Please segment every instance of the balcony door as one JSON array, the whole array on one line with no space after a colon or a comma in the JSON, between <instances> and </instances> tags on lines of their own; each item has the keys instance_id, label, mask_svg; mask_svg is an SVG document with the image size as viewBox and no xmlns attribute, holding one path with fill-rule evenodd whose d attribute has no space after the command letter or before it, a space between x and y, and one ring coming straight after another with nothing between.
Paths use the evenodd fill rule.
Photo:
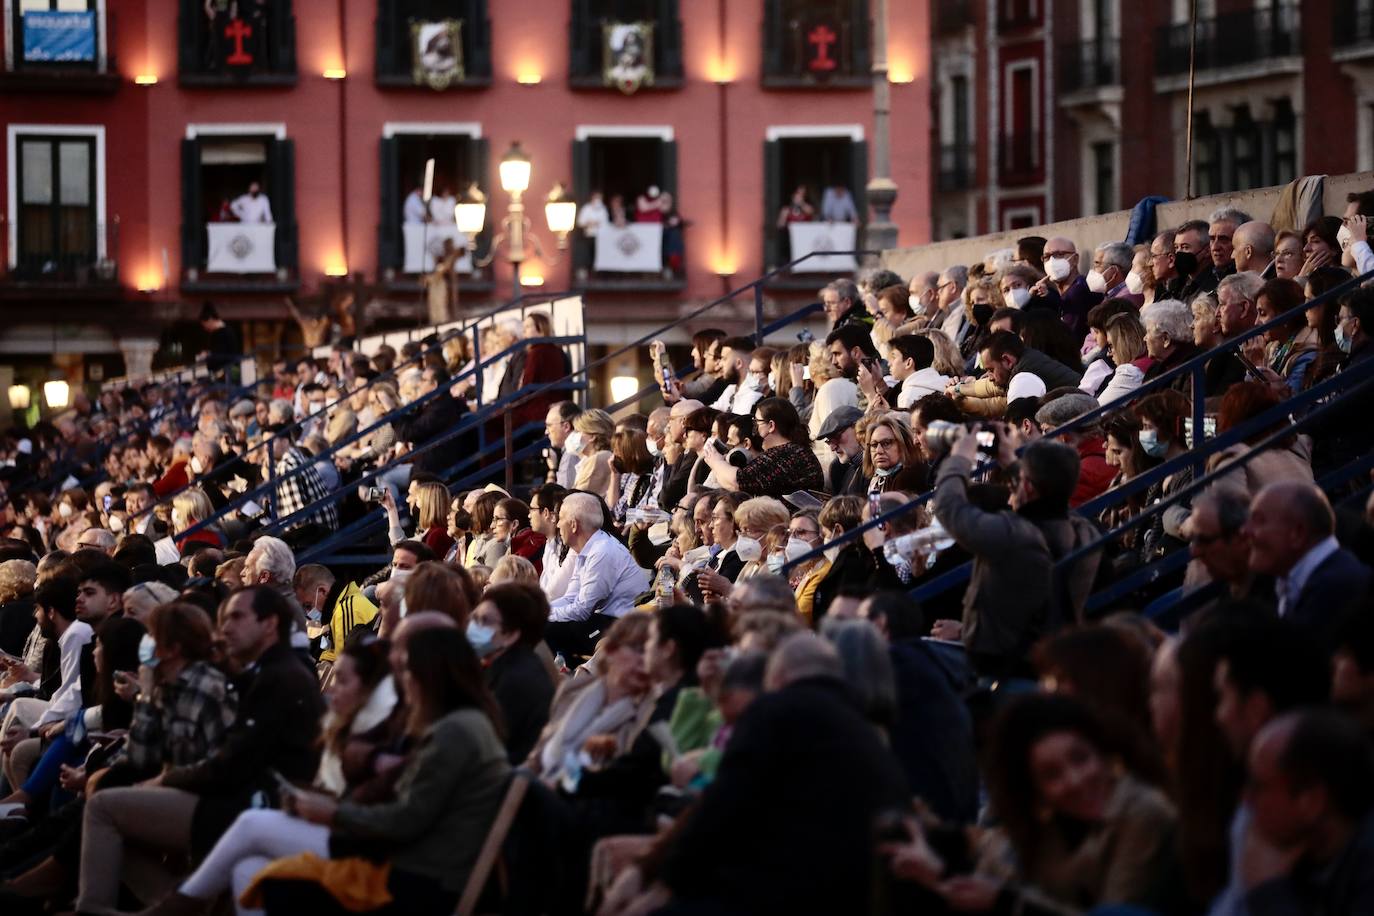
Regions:
<instances>
[{"instance_id":1,"label":"balcony door","mask_svg":"<svg viewBox=\"0 0 1374 916\"><path fill-rule=\"evenodd\" d=\"M857 224L863 220L867 169L867 147L858 128L839 127L832 130L818 129L812 133L770 129L771 136L764 143L765 266L771 269L796 259L798 252L793 250L790 222L826 222L825 217L843 216L845 191L853 207L853 218L838 220L855 223L855 248L860 237ZM799 206L789 219L783 212L792 208L794 198L800 191L812 212L809 219L802 219L807 210ZM818 258L796 267L797 272L810 272ZM824 211L827 198L831 203L832 213Z\"/></svg>"},{"instance_id":2,"label":"balcony door","mask_svg":"<svg viewBox=\"0 0 1374 916\"><path fill-rule=\"evenodd\" d=\"M456 124L386 125L380 143L381 216L379 223L379 266L386 276L417 275L421 266L430 267L417 249L429 249L431 261L445 238L455 232L453 202L473 183L490 199L493 192L487 180L488 141L481 137L478 125ZM424 220L423 200L419 209L410 198L412 193L421 190L427 160L436 161L428 221ZM468 240L469 250L481 254L490 238L491 213L480 238ZM424 231L417 233L413 226L424 222ZM468 258L461 263L471 266Z\"/></svg>"},{"instance_id":3,"label":"balcony door","mask_svg":"<svg viewBox=\"0 0 1374 916\"><path fill-rule=\"evenodd\" d=\"M14 228L10 244L10 263L21 277L40 280L73 279L75 274L94 267L106 254L103 220L103 131L99 129L11 125L9 132L9 163L16 195L11 199L9 217Z\"/></svg>"}]
</instances>

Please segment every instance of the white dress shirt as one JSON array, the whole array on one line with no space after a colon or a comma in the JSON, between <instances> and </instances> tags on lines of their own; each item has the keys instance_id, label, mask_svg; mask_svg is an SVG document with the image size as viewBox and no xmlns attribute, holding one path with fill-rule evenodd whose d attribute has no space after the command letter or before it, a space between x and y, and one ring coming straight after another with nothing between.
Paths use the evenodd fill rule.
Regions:
<instances>
[{"instance_id":1,"label":"white dress shirt","mask_svg":"<svg viewBox=\"0 0 1374 916\"><path fill-rule=\"evenodd\" d=\"M60 672L60 685L55 691L47 708L34 727L39 728L55 722L64 721L69 714L82 707L82 695L80 679L80 660L82 649L93 637L93 631L89 625L81 621L74 621L58 639L60 654L59 668Z\"/></svg>"},{"instance_id":2,"label":"white dress shirt","mask_svg":"<svg viewBox=\"0 0 1374 916\"><path fill-rule=\"evenodd\" d=\"M1278 613L1280 617L1286 616L1296 604L1310 576L1325 561L1339 550L1339 544L1335 536L1330 536L1314 546L1295 563L1286 576L1280 577L1276 580L1275 589L1278 601Z\"/></svg>"},{"instance_id":3,"label":"white dress shirt","mask_svg":"<svg viewBox=\"0 0 1374 916\"><path fill-rule=\"evenodd\" d=\"M582 457L565 447L561 455L554 482L565 489L573 489L577 475L577 469Z\"/></svg>"},{"instance_id":4,"label":"white dress shirt","mask_svg":"<svg viewBox=\"0 0 1374 916\"><path fill-rule=\"evenodd\" d=\"M403 205L403 222L410 224L425 223L427 211L424 200L419 190L413 190L406 198Z\"/></svg>"},{"instance_id":5,"label":"white dress shirt","mask_svg":"<svg viewBox=\"0 0 1374 916\"><path fill-rule=\"evenodd\" d=\"M595 238L600 227L611 220L605 203L598 200L589 200L579 208L576 224L586 237Z\"/></svg>"},{"instance_id":6,"label":"white dress shirt","mask_svg":"<svg viewBox=\"0 0 1374 916\"><path fill-rule=\"evenodd\" d=\"M720 397L711 405L713 409L741 416L749 416L753 407L764 396L761 392L747 385L729 384Z\"/></svg>"},{"instance_id":7,"label":"white dress shirt","mask_svg":"<svg viewBox=\"0 0 1374 916\"><path fill-rule=\"evenodd\" d=\"M649 573L637 565L628 550L618 541L603 531L596 531L577 555L572 576L565 594L551 602L550 621L586 621L594 612L618 618L634 610L634 600L649 588Z\"/></svg>"},{"instance_id":8,"label":"white dress shirt","mask_svg":"<svg viewBox=\"0 0 1374 916\"><path fill-rule=\"evenodd\" d=\"M820 214L820 220L828 222L858 222L858 212L852 195L848 189L840 189L828 188L823 192Z\"/></svg>"},{"instance_id":9,"label":"white dress shirt","mask_svg":"<svg viewBox=\"0 0 1374 916\"><path fill-rule=\"evenodd\" d=\"M456 220L456 209L457 199L450 195L435 195L430 202L430 212L433 222L437 224L454 224Z\"/></svg>"},{"instance_id":10,"label":"white dress shirt","mask_svg":"<svg viewBox=\"0 0 1374 916\"><path fill-rule=\"evenodd\" d=\"M249 223L270 224L274 223L269 200L266 194L260 194L255 197L251 194L245 193L234 200L230 205L230 209L240 222Z\"/></svg>"},{"instance_id":11,"label":"white dress shirt","mask_svg":"<svg viewBox=\"0 0 1374 916\"><path fill-rule=\"evenodd\" d=\"M544 548L539 585L550 601L563 597L566 593L575 567L576 555L569 551L560 563L559 555L562 545L558 540L552 538L547 540Z\"/></svg>"},{"instance_id":12,"label":"white dress shirt","mask_svg":"<svg viewBox=\"0 0 1374 916\"><path fill-rule=\"evenodd\" d=\"M918 399L932 393L943 393L949 378L931 366L912 373L903 380L898 396L897 406L902 409L910 409Z\"/></svg>"}]
</instances>

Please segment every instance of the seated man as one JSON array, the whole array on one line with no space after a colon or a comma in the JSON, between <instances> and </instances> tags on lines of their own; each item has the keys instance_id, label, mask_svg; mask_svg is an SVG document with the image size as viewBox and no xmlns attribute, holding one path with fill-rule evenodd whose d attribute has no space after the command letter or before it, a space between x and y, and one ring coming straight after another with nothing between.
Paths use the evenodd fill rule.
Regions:
<instances>
[{"instance_id":1,"label":"seated man","mask_svg":"<svg viewBox=\"0 0 1374 916\"><path fill-rule=\"evenodd\" d=\"M633 557L621 543L602 530L604 516L600 501L589 493L573 492L564 499L559 512L558 534L576 556L574 570L565 595L553 601L545 637L550 649L556 653L591 656L600 635L618 618L634 609L634 599L650 587L648 573L636 564Z\"/></svg>"}]
</instances>

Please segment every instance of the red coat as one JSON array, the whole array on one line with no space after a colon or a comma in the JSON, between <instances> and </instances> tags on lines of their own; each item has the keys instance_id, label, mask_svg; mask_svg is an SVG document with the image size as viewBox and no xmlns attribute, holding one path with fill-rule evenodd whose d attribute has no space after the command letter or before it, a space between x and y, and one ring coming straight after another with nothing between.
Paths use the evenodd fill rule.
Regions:
<instances>
[{"instance_id":1,"label":"red coat","mask_svg":"<svg viewBox=\"0 0 1374 916\"><path fill-rule=\"evenodd\" d=\"M568 375L566 355L562 349L552 344L533 344L526 350L524 368L520 383L521 388L558 381ZM552 404L571 398L570 392L557 388L552 388L524 402L514 413L515 428L530 422L543 422Z\"/></svg>"},{"instance_id":2,"label":"red coat","mask_svg":"<svg viewBox=\"0 0 1374 916\"><path fill-rule=\"evenodd\" d=\"M189 481L187 470L188 461L184 459L172 464L160 479L152 485L157 498L165 497L182 489L188 485Z\"/></svg>"},{"instance_id":3,"label":"red coat","mask_svg":"<svg viewBox=\"0 0 1374 916\"><path fill-rule=\"evenodd\" d=\"M530 528L526 528L519 531L512 536L510 549L511 553L529 560L533 563L537 572L542 574L542 555L547 540L546 536Z\"/></svg>"},{"instance_id":4,"label":"red coat","mask_svg":"<svg viewBox=\"0 0 1374 916\"><path fill-rule=\"evenodd\" d=\"M1105 439L1101 437L1093 437L1081 440L1077 447L1080 459L1080 470L1077 485L1070 499L1070 506L1076 508L1100 495L1108 489L1117 473L1105 460Z\"/></svg>"}]
</instances>

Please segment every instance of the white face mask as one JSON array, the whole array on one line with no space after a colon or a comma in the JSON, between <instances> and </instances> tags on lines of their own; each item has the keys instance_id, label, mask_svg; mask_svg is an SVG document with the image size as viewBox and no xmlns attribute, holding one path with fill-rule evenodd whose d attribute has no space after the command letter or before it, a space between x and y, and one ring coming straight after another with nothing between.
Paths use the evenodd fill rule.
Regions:
<instances>
[{"instance_id":1,"label":"white face mask","mask_svg":"<svg viewBox=\"0 0 1374 916\"><path fill-rule=\"evenodd\" d=\"M923 314L924 309L923 304L918 296L913 294L908 296L908 303L909 307L914 314L918 316Z\"/></svg>"},{"instance_id":2,"label":"white face mask","mask_svg":"<svg viewBox=\"0 0 1374 916\"><path fill-rule=\"evenodd\" d=\"M199 475L204 472L204 465L199 456L193 456L189 463L189 467L194 474Z\"/></svg>"},{"instance_id":3,"label":"white face mask","mask_svg":"<svg viewBox=\"0 0 1374 916\"><path fill-rule=\"evenodd\" d=\"M59 518L68 519L73 515L73 510L70 504L66 503L60 503L58 509Z\"/></svg>"},{"instance_id":4,"label":"white face mask","mask_svg":"<svg viewBox=\"0 0 1374 916\"><path fill-rule=\"evenodd\" d=\"M1342 224L1337 233L1337 241L1342 251L1347 250L1355 238L1353 234L1347 226Z\"/></svg>"},{"instance_id":5,"label":"white face mask","mask_svg":"<svg viewBox=\"0 0 1374 916\"><path fill-rule=\"evenodd\" d=\"M1144 287L1144 283L1142 278L1136 271L1132 271L1127 274L1125 281L1126 286L1129 292L1136 295L1143 293Z\"/></svg>"},{"instance_id":6,"label":"white face mask","mask_svg":"<svg viewBox=\"0 0 1374 916\"><path fill-rule=\"evenodd\" d=\"M1057 282L1062 281L1068 277L1071 271L1071 265L1067 258L1053 257L1044 262L1045 269L1050 278Z\"/></svg>"},{"instance_id":7,"label":"white face mask","mask_svg":"<svg viewBox=\"0 0 1374 916\"><path fill-rule=\"evenodd\" d=\"M1019 309L1024 308L1030 298L1030 290L1024 287L1008 290L1004 295L1004 301L1007 307L1015 309Z\"/></svg>"},{"instance_id":8,"label":"white face mask","mask_svg":"<svg viewBox=\"0 0 1374 916\"><path fill-rule=\"evenodd\" d=\"M827 561L833 564L842 548L839 544L832 547L827 547L824 551L824 555Z\"/></svg>"},{"instance_id":9,"label":"white face mask","mask_svg":"<svg viewBox=\"0 0 1374 916\"><path fill-rule=\"evenodd\" d=\"M585 444L583 434L578 431L574 431L569 433L565 441L565 450L573 454L580 454Z\"/></svg>"},{"instance_id":10,"label":"white face mask","mask_svg":"<svg viewBox=\"0 0 1374 916\"><path fill-rule=\"evenodd\" d=\"M403 587L413 571L412 569L403 569L392 567L388 580Z\"/></svg>"},{"instance_id":11,"label":"white face mask","mask_svg":"<svg viewBox=\"0 0 1374 916\"><path fill-rule=\"evenodd\" d=\"M1087 286L1092 292L1100 294L1106 292L1107 288L1105 277L1100 271L1093 269L1087 274Z\"/></svg>"},{"instance_id":12,"label":"white face mask","mask_svg":"<svg viewBox=\"0 0 1374 916\"><path fill-rule=\"evenodd\" d=\"M118 516L111 516L108 520L108 527L111 532L117 534L123 531L124 527L124 522L122 518Z\"/></svg>"},{"instance_id":13,"label":"white face mask","mask_svg":"<svg viewBox=\"0 0 1374 916\"><path fill-rule=\"evenodd\" d=\"M646 448L652 456L656 458L661 454L661 450L656 440L651 438L646 440Z\"/></svg>"},{"instance_id":14,"label":"white face mask","mask_svg":"<svg viewBox=\"0 0 1374 916\"><path fill-rule=\"evenodd\" d=\"M761 392L766 390L766 383L764 379L751 373L746 376L743 384L746 389L757 392Z\"/></svg>"},{"instance_id":15,"label":"white face mask","mask_svg":"<svg viewBox=\"0 0 1374 916\"><path fill-rule=\"evenodd\" d=\"M787 542L783 551L787 561L793 561L814 549L809 542L799 538L791 537Z\"/></svg>"},{"instance_id":16,"label":"white face mask","mask_svg":"<svg viewBox=\"0 0 1374 916\"><path fill-rule=\"evenodd\" d=\"M762 555L762 543L756 539L743 536L739 536L734 546L736 554L745 562L757 561Z\"/></svg>"},{"instance_id":17,"label":"white face mask","mask_svg":"<svg viewBox=\"0 0 1374 916\"><path fill-rule=\"evenodd\" d=\"M786 562L783 554L777 553L772 553L767 559L766 564L769 572L776 575L781 574L782 569Z\"/></svg>"}]
</instances>

